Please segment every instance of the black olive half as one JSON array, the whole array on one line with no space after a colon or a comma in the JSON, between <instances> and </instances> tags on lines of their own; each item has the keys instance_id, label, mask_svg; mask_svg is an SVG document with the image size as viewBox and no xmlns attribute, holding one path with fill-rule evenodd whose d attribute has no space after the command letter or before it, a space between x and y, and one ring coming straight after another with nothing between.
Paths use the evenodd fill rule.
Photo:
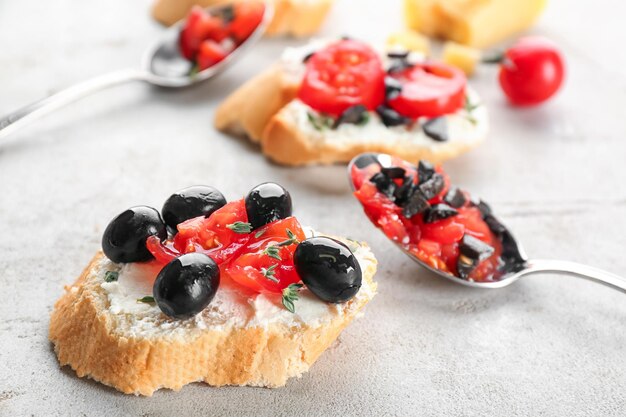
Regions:
<instances>
[{"instance_id":1,"label":"black olive half","mask_svg":"<svg viewBox=\"0 0 626 417\"><path fill-rule=\"evenodd\" d=\"M164 267L158 275L153 285L153 296L158 306L163 313L171 317L182 319L192 317L200 312L212 301L218 288L220 280L220 273L219 268L213 259L203 253L187 253L173 260Z\"/></svg>"},{"instance_id":2,"label":"black olive half","mask_svg":"<svg viewBox=\"0 0 626 417\"><path fill-rule=\"evenodd\" d=\"M251 223L253 230L277 220L286 218L292 215L292 201L289 192L277 183L267 182L254 187L248 194L245 199L245 203L248 220Z\"/></svg>"},{"instance_id":3,"label":"black olive half","mask_svg":"<svg viewBox=\"0 0 626 417\"><path fill-rule=\"evenodd\" d=\"M162 209L162 213L164 221L170 228L175 229L177 225L189 219L201 216L208 216L226 204L226 200L220 191L213 187L200 185L198 186L192 186L181 190L171 195L165 202Z\"/></svg>"},{"instance_id":4,"label":"black olive half","mask_svg":"<svg viewBox=\"0 0 626 417\"><path fill-rule=\"evenodd\" d=\"M294 254L294 263L297 273L310 291L325 302L338 303L347 301L356 295L362 284L362 272L357 259L346 245L336 240L325 237L313 237L305 240L298 245Z\"/></svg>"},{"instance_id":5,"label":"black olive half","mask_svg":"<svg viewBox=\"0 0 626 417\"><path fill-rule=\"evenodd\" d=\"M102 247L103 251L108 258L114 262L119 263L140 262L149 260L153 258L151 254L146 247L146 240L149 236L156 235L162 240L167 239L167 233L166 226L157 210L151 207L143 206L137 206L129 209L120 214L110 222L104 232L102 240Z\"/></svg>"}]
</instances>

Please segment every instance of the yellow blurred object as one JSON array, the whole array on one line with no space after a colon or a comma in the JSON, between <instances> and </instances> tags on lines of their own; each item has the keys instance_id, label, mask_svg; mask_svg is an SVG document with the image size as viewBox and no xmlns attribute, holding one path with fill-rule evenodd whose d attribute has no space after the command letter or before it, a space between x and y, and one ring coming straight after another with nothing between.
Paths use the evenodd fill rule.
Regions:
<instances>
[{"instance_id":1,"label":"yellow blurred object","mask_svg":"<svg viewBox=\"0 0 626 417\"><path fill-rule=\"evenodd\" d=\"M429 51L429 41L427 37L410 30L405 30L405 31L392 34L387 38L387 46L390 47L398 46L406 49L410 51L419 52L427 55Z\"/></svg>"},{"instance_id":2,"label":"yellow blurred object","mask_svg":"<svg viewBox=\"0 0 626 417\"><path fill-rule=\"evenodd\" d=\"M474 73L476 66L481 61L481 51L475 48L448 41L449 42L444 43L442 61L448 64L459 68L464 71L466 75L470 76Z\"/></svg>"},{"instance_id":3,"label":"yellow blurred object","mask_svg":"<svg viewBox=\"0 0 626 417\"><path fill-rule=\"evenodd\" d=\"M489 46L525 29L532 25L544 8L547 0L404 0L404 7L405 21L410 28L429 36L439 37L467 45L478 47L484 47Z\"/></svg>"}]
</instances>

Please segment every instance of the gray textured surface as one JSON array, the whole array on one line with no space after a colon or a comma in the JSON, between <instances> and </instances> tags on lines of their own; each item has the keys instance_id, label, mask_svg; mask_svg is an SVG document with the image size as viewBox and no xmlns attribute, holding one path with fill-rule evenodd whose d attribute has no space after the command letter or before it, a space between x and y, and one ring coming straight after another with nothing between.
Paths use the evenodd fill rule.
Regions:
<instances>
[{"instance_id":1,"label":"gray textured surface","mask_svg":"<svg viewBox=\"0 0 626 417\"><path fill-rule=\"evenodd\" d=\"M41 120L0 145L0 278L0 416L105 415L405 415L626 415L626 305L624 295L588 282L546 275L528 278L509 288L485 292L458 287L417 268L369 225L350 195L342 167L286 169L270 165L253 147L215 132L210 125L217 100L275 58L288 41L272 40L263 43L238 66L218 79L195 90L163 91L136 84L106 91ZM174 190L195 183L215 184L233 199L263 180L276 180L291 190L299 217L322 230L368 240L378 253L380 294L367 308L365 316L347 329L306 375L281 389L211 388L196 383L177 393L163 390L150 399L125 396L59 367L47 340L48 315L63 286L76 277L98 247L101 232L112 215L133 204L159 205ZM494 81L494 70L486 69L473 82L492 110L493 130L484 147L446 165L452 177L492 203L533 255L582 261L617 272L626 270L626 189L626 92L623 5L611 0L581 1L553 0L534 32L548 35L561 44L567 56L569 72L566 88L557 99L537 109L517 110L507 107ZM48 2L0 1L0 114L89 76L136 63L143 48L161 29L147 18L149 1L112 0L102 4L75 0ZM383 10L356 6L364 1L342 0L325 31L377 39L397 24L397 2ZM360 16L349 13L358 7Z\"/></svg>"}]
</instances>

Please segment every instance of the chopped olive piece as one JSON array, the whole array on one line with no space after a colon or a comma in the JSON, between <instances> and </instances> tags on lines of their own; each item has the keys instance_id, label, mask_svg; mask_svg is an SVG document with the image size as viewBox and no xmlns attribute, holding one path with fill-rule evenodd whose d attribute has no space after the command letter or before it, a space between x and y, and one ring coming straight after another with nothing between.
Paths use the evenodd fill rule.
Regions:
<instances>
[{"instance_id":1,"label":"chopped olive piece","mask_svg":"<svg viewBox=\"0 0 626 417\"><path fill-rule=\"evenodd\" d=\"M435 169L433 165L429 162L424 160L420 160L417 167L418 177L419 183L427 182L435 173Z\"/></svg>"},{"instance_id":2,"label":"chopped olive piece","mask_svg":"<svg viewBox=\"0 0 626 417\"><path fill-rule=\"evenodd\" d=\"M381 170L382 173L388 177L392 179L404 178L406 170L400 167L383 167Z\"/></svg>"},{"instance_id":3,"label":"chopped olive piece","mask_svg":"<svg viewBox=\"0 0 626 417\"><path fill-rule=\"evenodd\" d=\"M399 80L392 77L387 76L384 81L385 85L385 96L387 100L391 100L395 98L399 95L402 90L402 85Z\"/></svg>"},{"instance_id":4,"label":"chopped olive piece","mask_svg":"<svg viewBox=\"0 0 626 417\"><path fill-rule=\"evenodd\" d=\"M303 63L304 63L308 62L313 55L315 55L315 52L311 52L307 54L303 59Z\"/></svg>"},{"instance_id":5,"label":"chopped olive piece","mask_svg":"<svg viewBox=\"0 0 626 417\"><path fill-rule=\"evenodd\" d=\"M473 260L463 255L460 255L457 262L457 270L459 277L464 278L462 279L467 279L471 273L475 268L477 263Z\"/></svg>"},{"instance_id":6,"label":"chopped olive piece","mask_svg":"<svg viewBox=\"0 0 626 417\"><path fill-rule=\"evenodd\" d=\"M423 193L427 200L430 200L439 194L443 190L445 183L443 176L437 173L434 173L431 178L424 182L420 181L419 189Z\"/></svg>"},{"instance_id":7,"label":"chopped olive piece","mask_svg":"<svg viewBox=\"0 0 626 417\"><path fill-rule=\"evenodd\" d=\"M452 187L446 194L444 198L444 202L450 206L455 208L459 208L463 206L467 201L464 193L457 187Z\"/></svg>"},{"instance_id":8,"label":"chopped olive piece","mask_svg":"<svg viewBox=\"0 0 626 417\"><path fill-rule=\"evenodd\" d=\"M429 120L423 123L422 127L426 135L434 140L439 142L443 142L448 141L449 137L448 132L447 119L445 116L441 116Z\"/></svg>"},{"instance_id":9,"label":"chopped olive piece","mask_svg":"<svg viewBox=\"0 0 626 417\"><path fill-rule=\"evenodd\" d=\"M394 110L384 105L379 105L376 109L377 114L379 115L382 121L385 126L390 127L408 124L411 120L401 115Z\"/></svg>"},{"instance_id":10,"label":"chopped olive piece","mask_svg":"<svg viewBox=\"0 0 626 417\"><path fill-rule=\"evenodd\" d=\"M412 194L418 187L414 184L414 176L405 176L402 184L397 188L394 194L396 205L401 206L408 201L409 198Z\"/></svg>"},{"instance_id":11,"label":"chopped olive piece","mask_svg":"<svg viewBox=\"0 0 626 417\"><path fill-rule=\"evenodd\" d=\"M495 249L481 240L465 233L459 247L460 254L466 257L475 261L481 261L487 258L492 255Z\"/></svg>"},{"instance_id":12,"label":"chopped olive piece","mask_svg":"<svg viewBox=\"0 0 626 417\"><path fill-rule=\"evenodd\" d=\"M394 59L391 65L387 70L388 74L392 74L403 71L404 70L413 67L414 65L409 62L406 58L401 58L403 59Z\"/></svg>"},{"instance_id":13,"label":"chopped olive piece","mask_svg":"<svg viewBox=\"0 0 626 417\"><path fill-rule=\"evenodd\" d=\"M366 122L368 117L367 111L368 112L367 108L363 105L359 104L350 107L345 110L334 123L333 128L336 128L343 123L354 124L361 124Z\"/></svg>"},{"instance_id":14,"label":"chopped olive piece","mask_svg":"<svg viewBox=\"0 0 626 417\"><path fill-rule=\"evenodd\" d=\"M394 197L394 193L397 187L394 181L381 172L378 172L370 178L370 181L375 184L378 190L379 191L384 194L393 201Z\"/></svg>"},{"instance_id":15,"label":"chopped olive piece","mask_svg":"<svg viewBox=\"0 0 626 417\"><path fill-rule=\"evenodd\" d=\"M490 206L485 202L484 201L479 199L480 200L472 200L473 205L477 207L481 213L483 217L484 218L492 214L492 210Z\"/></svg>"},{"instance_id":16,"label":"chopped olive piece","mask_svg":"<svg viewBox=\"0 0 626 417\"><path fill-rule=\"evenodd\" d=\"M408 198L407 202L403 205L403 214L406 218L410 218L417 214L421 213L429 209L430 205L426 199L420 191L414 189L412 193Z\"/></svg>"},{"instance_id":17,"label":"chopped olive piece","mask_svg":"<svg viewBox=\"0 0 626 417\"><path fill-rule=\"evenodd\" d=\"M407 50L405 51L391 51L387 53L387 56L392 59L407 59L410 52Z\"/></svg>"},{"instance_id":18,"label":"chopped olive piece","mask_svg":"<svg viewBox=\"0 0 626 417\"><path fill-rule=\"evenodd\" d=\"M446 204L436 204L428 209L424 214L424 223L431 223L451 217L458 215L457 210L451 207Z\"/></svg>"},{"instance_id":19,"label":"chopped olive piece","mask_svg":"<svg viewBox=\"0 0 626 417\"><path fill-rule=\"evenodd\" d=\"M485 222L493 233L498 236L502 236L507 230L505 226L496 219L492 214L489 214L483 217Z\"/></svg>"}]
</instances>

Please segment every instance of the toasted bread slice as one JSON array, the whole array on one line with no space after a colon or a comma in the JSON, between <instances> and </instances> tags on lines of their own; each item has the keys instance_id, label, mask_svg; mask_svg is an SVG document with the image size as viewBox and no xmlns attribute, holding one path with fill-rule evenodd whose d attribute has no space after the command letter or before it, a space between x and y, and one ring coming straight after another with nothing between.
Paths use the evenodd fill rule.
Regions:
<instances>
[{"instance_id":1,"label":"toasted bread slice","mask_svg":"<svg viewBox=\"0 0 626 417\"><path fill-rule=\"evenodd\" d=\"M333 3L333 0L273 0L274 8L274 16L266 31L266 35L287 35L299 37L307 36L316 33L325 19ZM207 7L235 2L232 0L157 0L153 6L152 13L155 19L168 26L184 18L193 5L199 5L203 7Z\"/></svg>"},{"instance_id":2,"label":"toasted bread slice","mask_svg":"<svg viewBox=\"0 0 626 417\"><path fill-rule=\"evenodd\" d=\"M382 152L396 155L407 160L425 159L438 163L451 159L479 145L486 137L488 129L487 110L476 93L469 87L466 92L471 108L471 113L464 108L445 117L448 133L448 140L438 141L428 136L422 126L425 120L419 121L410 126L386 127L375 112L369 112L369 120L363 127L352 124L342 124L336 128L321 128L310 121L322 116L297 98L297 94L304 69L303 58L324 44L318 40L301 48L289 48L278 63L245 83L228 97L218 108L215 115L215 127L219 130L246 135L254 142L260 143L264 153L275 162L286 165L328 164L349 161L361 152Z\"/></svg>"},{"instance_id":3,"label":"toasted bread slice","mask_svg":"<svg viewBox=\"0 0 626 417\"><path fill-rule=\"evenodd\" d=\"M300 290L300 299L295 302L295 313L291 313L280 305L280 294L250 294L224 279L210 305L195 317L184 320L172 319L161 313L157 306L136 301L143 296L151 293L151 282L141 281L146 275L141 268L151 268L150 264L114 264L99 252L77 280L56 303L51 318L49 335L61 365L69 365L81 377L87 376L125 393L150 396L159 388L180 389L190 382L204 382L212 386L237 385L276 387L284 385L289 377L302 376L376 293L376 283L372 280L376 269L376 260L366 244L357 244L354 251L363 271L362 286L355 297L343 304L331 304L321 301L306 289ZM107 271L120 271L118 281L106 282Z\"/></svg>"}]
</instances>

